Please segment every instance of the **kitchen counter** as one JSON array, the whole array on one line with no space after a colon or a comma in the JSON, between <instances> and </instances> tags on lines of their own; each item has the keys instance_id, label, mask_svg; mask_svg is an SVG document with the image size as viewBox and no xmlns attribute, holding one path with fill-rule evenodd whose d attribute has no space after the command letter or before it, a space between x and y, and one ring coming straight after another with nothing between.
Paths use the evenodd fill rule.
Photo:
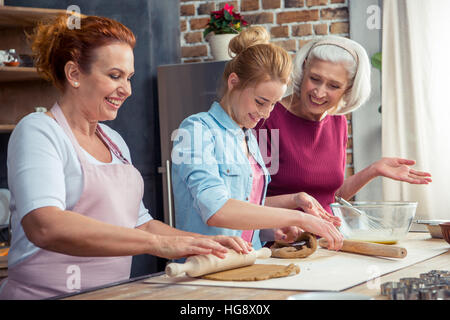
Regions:
<instances>
[{"instance_id":1,"label":"kitchen counter","mask_svg":"<svg viewBox=\"0 0 450 320\"><path fill-rule=\"evenodd\" d=\"M213 286L203 286L186 284L160 283L147 283L151 278L160 276L164 273L159 273L133 279L101 288L86 291L76 294L61 296L60 299L75 300L105 300L109 299L118 300L285 300L290 296L302 293L306 293L307 291L286 290L272 289L261 289L237 287ZM374 299L381 300L386 300L385 296L380 295L380 284L390 281L399 281L399 279L407 277L418 277L422 273L426 273L432 270L449 270L450 264L450 244L449 250L439 255L398 270L383 275L379 277L365 282L342 291L344 292L368 296ZM409 237L422 239L429 238L429 234L421 233L410 233ZM439 239L433 239L433 241L441 241L444 245L446 241ZM301 258L298 263L301 264Z\"/></svg>"}]
</instances>

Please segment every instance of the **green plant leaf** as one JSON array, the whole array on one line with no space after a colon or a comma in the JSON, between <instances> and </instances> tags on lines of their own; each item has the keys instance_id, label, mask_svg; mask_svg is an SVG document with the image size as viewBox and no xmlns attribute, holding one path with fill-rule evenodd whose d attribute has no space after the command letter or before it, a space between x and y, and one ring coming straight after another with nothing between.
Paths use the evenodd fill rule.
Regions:
<instances>
[{"instance_id":1,"label":"green plant leaf","mask_svg":"<svg viewBox=\"0 0 450 320\"><path fill-rule=\"evenodd\" d=\"M234 18L233 17L228 11L224 11L224 16L226 20L230 21Z\"/></svg>"},{"instance_id":2,"label":"green plant leaf","mask_svg":"<svg viewBox=\"0 0 450 320\"><path fill-rule=\"evenodd\" d=\"M373 66L374 67L381 71L382 67L382 53L380 52L378 52L371 56L371 62Z\"/></svg>"},{"instance_id":3,"label":"green plant leaf","mask_svg":"<svg viewBox=\"0 0 450 320\"><path fill-rule=\"evenodd\" d=\"M205 29L203 33L203 37L204 39L207 35L209 33L213 31L211 27L209 27Z\"/></svg>"}]
</instances>

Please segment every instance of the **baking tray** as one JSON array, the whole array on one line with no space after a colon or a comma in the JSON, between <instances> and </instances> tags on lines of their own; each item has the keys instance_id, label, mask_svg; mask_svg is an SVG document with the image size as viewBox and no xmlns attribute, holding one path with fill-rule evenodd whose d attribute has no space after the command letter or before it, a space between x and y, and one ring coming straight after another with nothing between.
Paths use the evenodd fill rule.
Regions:
<instances>
[{"instance_id":1,"label":"baking tray","mask_svg":"<svg viewBox=\"0 0 450 320\"><path fill-rule=\"evenodd\" d=\"M439 225L441 223L450 222L450 220L415 220L414 222L418 224L422 224L426 226L432 238L438 238L443 239L443 235L441 229Z\"/></svg>"}]
</instances>

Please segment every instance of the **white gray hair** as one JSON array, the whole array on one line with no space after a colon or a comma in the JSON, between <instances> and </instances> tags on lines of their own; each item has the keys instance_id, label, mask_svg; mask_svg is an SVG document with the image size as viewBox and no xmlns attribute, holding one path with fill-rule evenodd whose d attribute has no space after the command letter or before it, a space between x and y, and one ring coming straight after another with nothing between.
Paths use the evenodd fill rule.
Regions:
<instances>
[{"instance_id":1,"label":"white gray hair","mask_svg":"<svg viewBox=\"0 0 450 320\"><path fill-rule=\"evenodd\" d=\"M344 95L341 102L334 109L329 112L331 114L344 114L349 113L355 110L368 100L371 90L370 74L371 70L369 58L365 49L359 44L351 39L335 36L326 36L312 40L307 43L299 50L294 59L294 68L292 76L292 87L287 91L291 94L294 93L299 94L302 81L303 81L304 69L312 60L317 59L337 63L342 63L348 72L349 76L348 82L351 87Z\"/></svg>"}]
</instances>

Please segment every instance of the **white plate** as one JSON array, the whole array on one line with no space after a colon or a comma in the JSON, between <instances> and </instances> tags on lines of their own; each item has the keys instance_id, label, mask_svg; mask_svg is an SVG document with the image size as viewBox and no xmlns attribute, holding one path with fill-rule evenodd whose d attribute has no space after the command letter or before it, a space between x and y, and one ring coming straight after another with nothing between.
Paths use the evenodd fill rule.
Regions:
<instances>
[{"instance_id":1,"label":"white plate","mask_svg":"<svg viewBox=\"0 0 450 320\"><path fill-rule=\"evenodd\" d=\"M10 197L10 193L8 189L0 189L0 225L9 223L9 218L10 212L9 207Z\"/></svg>"},{"instance_id":2,"label":"white plate","mask_svg":"<svg viewBox=\"0 0 450 320\"><path fill-rule=\"evenodd\" d=\"M315 292L300 294L293 295L288 297L287 300L372 300L371 297L359 294L340 292L327 291L323 292Z\"/></svg>"}]
</instances>

